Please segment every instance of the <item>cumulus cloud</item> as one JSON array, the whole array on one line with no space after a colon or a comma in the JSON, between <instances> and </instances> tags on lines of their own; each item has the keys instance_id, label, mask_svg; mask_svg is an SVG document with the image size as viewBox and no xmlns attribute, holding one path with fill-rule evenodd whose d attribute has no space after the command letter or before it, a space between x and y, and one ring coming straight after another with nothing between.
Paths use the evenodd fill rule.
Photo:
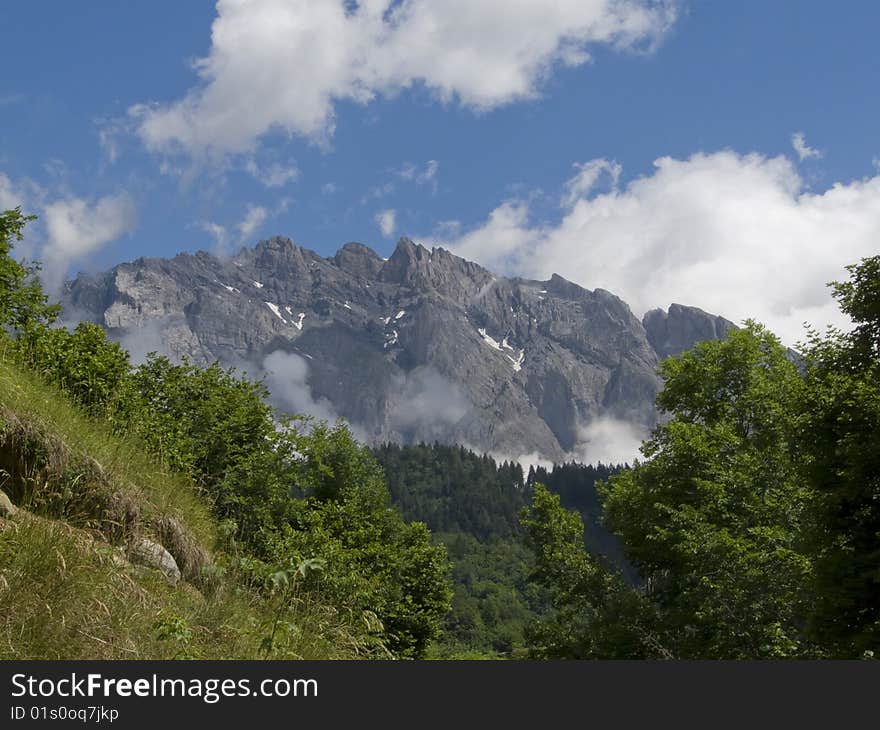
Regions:
<instances>
[{"instance_id":1,"label":"cumulus cloud","mask_svg":"<svg viewBox=\"0 0 880 730\"><path fill-rule=\"evenodd\" d=\"M45 205L40 216L46 227L47 241L41 253L44 266L43 278L50 290L59 287L71 264L83 258L132 230L136 223L137 212L135 204L126 193L101 197L92 204L82 198L68 197Z\"/></svg>"},{"instance_id":2,"label":"cumulus cloud","mask_svg":"<svg viewBox=\"0 0 880 730\"><path fill-rule=\"evenodd\" d=\"M124 193L106 196L93 201L71 195L53 200L51 192L28 179L14 181L0 171L0 211L21 206L25 214L36 214L39 219L25 228L23 241L15 243L15 256L29 260L36 258L42 262L41 279L49 294L56 295L72 264L81 262L91 254L135 228L137 215L136 206L130 197Z\"/></svg>"},{"instance_id":3,"label":"cumulus cloud","mask_svg":"<svg viewBox=\"0 0 880 730\"><path fill-rule=\"evenodd\" d=\"M218 0L209 54L194 64L200 81L183 98L169 104L139 104L129 111L145 144L154 151L182 150L198 155L248 152L262 135L272 130L326 140L334 131L334 104L344 100L367 103L378 95L391 96L413 85L423 85L444 102L456 100L466 107L482 111L534 96L556 68L580 66L591 60L590 48L599 44L619 50L653 49L675 20L677 0L540 0L512 3L507 0L322 0Z\"/></svg>"},{"instance_id":4,"label":"cumulus cloud","mask_svg":"<svg viewBox=\"0 0 880 730\"><path fill-rule=\"evenodd\" d=\"M823 156L823 152L817 149L812 148L808 146L803 132L797 132L792 135L791 141L792 146L798 156L799 160L803 161L807 159L821 159Z\"/></svg>"},{"instance_id":5,"label":"cumulus cloud","mask_svg":"<svg viewBox=\"0 0 880 730\"><path fill-rule=\"evenodd\" d=\"M386 209L376 214L374 219L384 237L389 238L393 235L396 228L396 211L392 209Z\"/></svg>"},{"instance_id":6,"label":"cumulus cloud","mask_svg":"<svg viewBox=\"0 0 880 730\"><path fill-rule=\"evenodd\" d=\"M880 232L880 176L836 184L821 192L810 192L790 159L724 151L679 160L667 157L656 160L652 173L604 193L594 192L592 170L614 171L613 163L601 160L582 165L560 199L566 208L558 223L533 222L528 202L507 200L490 213L485 223L446 241L449 248L496 271L545 279L555 272L586 287L607 289L623 297L639 316L648 309L676 302L692 305L737 321L752 317L768 325L791 346L803 337L803 321L822 328L827 324L848 325L828 293L827 282L846 277L845 265L876 253Z\"/></svg>"}]
</instances>

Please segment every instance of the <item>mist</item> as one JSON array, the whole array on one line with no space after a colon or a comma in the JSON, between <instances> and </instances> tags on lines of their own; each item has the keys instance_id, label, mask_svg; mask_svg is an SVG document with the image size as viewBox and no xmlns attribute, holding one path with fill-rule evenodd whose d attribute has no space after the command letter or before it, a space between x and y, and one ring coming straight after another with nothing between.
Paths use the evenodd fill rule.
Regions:
<instances>
[{"instance_id":1,"label":"mist","mask_svg":"<svg viewBox=\"0 0 880 730\"><path fill-rule=\"evenodd\" d=\"M262 362L262 369L266 385L270 391L270 400L278 409L287 413L308 415L320 420L332 422L339 417L331 402L325 398L314 398L308 382L309 365L304 358L294 353L276 350L265 357Z\"/></svg>"},{"instance_id":2,"label":"mist","mask_svg":"<svg viewBox=\"0 0 880 730\"><path fill-rule=\"evenodd\" d=\"M406 375L402 385L401 399L397 403L390 417L390 424L393 429L421 440L443 439L451 427L460 421L471 409L472 405L459 387L432 368L417 368Z\"/></svg>"},{"instance_id":3,"label":"mist","mask_svg":"<svg viewBox=\"0 0 880 730\"><path fill-rule=\"evenodd\" d=\"M610 417L600 417L578 428L579 441L571 453L574 459L585 464L617 464L632 463L639 455L639 449L643 441L650 436L649 429L642 425Z\"/></svg>"}]
</instances>

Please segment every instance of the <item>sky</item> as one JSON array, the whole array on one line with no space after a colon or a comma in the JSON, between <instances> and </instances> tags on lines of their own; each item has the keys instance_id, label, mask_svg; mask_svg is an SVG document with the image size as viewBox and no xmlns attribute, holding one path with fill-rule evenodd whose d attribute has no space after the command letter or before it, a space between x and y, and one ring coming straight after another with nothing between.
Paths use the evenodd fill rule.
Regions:
<instances>
[{"instance_id":1,"label":"sky","mask_svg":"<svg viewBox=\"0 0 880 730\"><path fill-rule=\"evenodd\" d=\"M451 249L501 274L547 279L554 272L587 287L608 289L626 300L637 314L678 301L740 321L752 316L794 345L803 335L803 324L844 326L825 284L846 277L844 266L880 251L880 60L876 42L880 5L874 1L546 0L151 0L147 2L6 0L0 88L0 209L19 205L38 216L17 252L44 262L44 282L53 291L78 270L102 270L122 261L203 249L224 255L276 234L328 256L349 240L361 241L387 257L400 236Z\"/></svg>"}]
</instances>

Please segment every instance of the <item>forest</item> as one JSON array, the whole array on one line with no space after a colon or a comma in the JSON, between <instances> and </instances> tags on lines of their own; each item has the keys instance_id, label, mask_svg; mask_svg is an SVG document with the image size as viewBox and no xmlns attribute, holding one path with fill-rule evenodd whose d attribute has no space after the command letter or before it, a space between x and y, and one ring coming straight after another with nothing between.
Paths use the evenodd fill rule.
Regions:
<instances>
[{"instance_id":1,"label":"forest","mask_svg":"<svg viewBox=\"0 0 880 730\"><path fill-rule=\"evenodd\" d=\"M327 424L269 407L265 385L214 365L204 368L154 355L137 367L97 324L57 327L58 310L40 286L38 263L17 261L13 250L30 218L17 209L0 212L0 629L2 658L419 658L649 659L873 658L880 642L880 256L850 265L848 280L831 284L831 294L853 322L852 330L807 331L795 358L769 330L754 322L661 363L663 418L631 466L563 464L524 473L521 466L441 444L365 446L341 423ZM173 557L180 579L165 580L143 557L145 543Z\"/></svg>"}]
</instances>

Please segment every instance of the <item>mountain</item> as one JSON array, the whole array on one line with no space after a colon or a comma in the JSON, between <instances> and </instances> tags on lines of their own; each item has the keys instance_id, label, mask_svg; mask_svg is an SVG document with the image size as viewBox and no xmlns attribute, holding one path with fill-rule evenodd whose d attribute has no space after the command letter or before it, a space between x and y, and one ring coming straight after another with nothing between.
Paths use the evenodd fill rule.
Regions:
<instances>
[{"instance_id":1,"label":"mountain","mask_svg":"<svg viewBox=\"0 0 880 730\"><path fill-rule=\"evenodd\" d=\"M654 400L660 384L655 369L662 358L688 348L701 339L723 337L733 323L691 307L673 305L668 312L653 310L640 322L624 301L603 289L587 290L555 274L547 281L500 277L441 248L429 249L403 237L387 261L361 243L348 243L329 259L277 236L225 259L208 253L180 254L171 259L138 259L97 275L81 274L66 286L63 301L66 318L100 323L139 359L152 350L203 364L216 361L265 377L275 403L290 411L348 419L360 437L375 443L433 441L464 444L478 450L513 457L532 454L557 462L589 445L598 425L623 423L643 433L656 423Z\"/></svg>"}]
</instances>

